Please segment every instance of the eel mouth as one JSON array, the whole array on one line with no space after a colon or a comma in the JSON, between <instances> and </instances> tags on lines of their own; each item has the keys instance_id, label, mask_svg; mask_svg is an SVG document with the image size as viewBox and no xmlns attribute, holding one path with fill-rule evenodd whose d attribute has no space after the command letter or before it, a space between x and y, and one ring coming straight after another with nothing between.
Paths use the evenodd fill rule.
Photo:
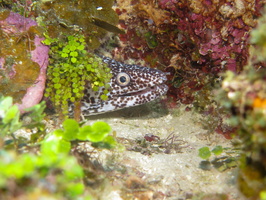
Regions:
<instances>
[{"instance_id":1,"label":"eel mouth","mask_svg":"<svg viewBox=\"0 0 266 200\"><path fill-rule=\"evenodd\" d=\"M126 97L139 96L144 95L149 93L153 93L158 96L164 95L167 91L168 90L168 86L166 84L163 84L159 85L155 85L139 91L128 93L120 95L118 96L121 97Z\"/></svg>"}]
</instances>

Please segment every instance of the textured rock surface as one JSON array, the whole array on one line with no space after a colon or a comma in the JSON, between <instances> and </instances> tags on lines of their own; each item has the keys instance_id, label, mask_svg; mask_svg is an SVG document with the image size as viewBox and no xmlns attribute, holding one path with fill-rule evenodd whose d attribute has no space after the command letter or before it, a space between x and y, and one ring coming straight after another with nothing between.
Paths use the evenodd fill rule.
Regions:
<instances>
[{"instance_id":1,"label":"textured rock surface","mask_svg":"<svg viewBox=\"0 0 266 200\"><path fill-rule=\"evenodd\" d=\"M146 65L171 72L168 95L184 104L198 103L195 99L200 98L202 93L207 94L206 89L220 73L226 70L237 72L241 71L246 63L249 55L249 40L250 30L255 27L265 1L261 1L251 0L247 1L241 0L220 1L214 0L191 0L187 1L167 0L150 1L146 0L136 1L133 0L129 1L118 0L117 10L120 20L120 26L126 30L126 34L120 36L122 43L114 53L118 58L122 55L124 59L132 58L138 61L144 59Z\"/></svg>"},{"instance_id":2,"label":"textured rock surface","mask_svg":"<svg viewBox=\"0 0 266 200\"><path fill-rule=\"evenodd\" d=\"M48 53L49 49L48 47L43 45L41 42L44 38L35 37L34 42L36 46L35 50L31 51L32 60L40 65L40 72L38 78L37 78L35 83L27 89L27 91L22 100L22 103L19 104L19 108L22 112L25 108L28 108L39 103L42 99L45 87L46 75L46 69L48 65Z\"/></svg>"},{"instance_id":3,"label":"textured rock surface","mask_svg":"<svg viewBox=\"0 0 266 200\"><path fill-rule=\"evenodd\" d=\"M209 199L225 199L216 197L217 194L223 194L228 199L234 200L245 199L238 191L236 183L237 171L234 167L225 171L220 172L213 167L207 170L200 169L200 164L202 160L198 155L198 149L204 146L213 147L220 144L224 147L231 147L230 141L225 139L223 136L216 134L209 135L200 125L200 116L192 112L186 112L183 107L167 115L162 108L154 109L155 104L149 104L137 107L91 117L87 123L90 124L100 119L108 122L111 126L117 137L119 142L126 146L126 150L115 156L111 157L111 165L118 169L125 168L122 174L114 172L110 175L115 177L111 185L115 185L111 193L106 189L109 199L131 199L135 198L144 199L167 199L171 200L176 199L204 199L203 195L210 195ZM157 145L141 145L141 143L148 134L153 134L158 138L167 140L165 149ZM106 157L106 152L101 152L99 160L106 165L110 165L110 158Z\"/></svg>"},{"instance_id":4,"label":"textured rock surface","mask_svg":"<svg viewBox=\"0 0 266 200\"><path fill-rule=\"evenodd\" d=\"M0 92L3 95L8 95L13 96L19 107L22 112L26 109L40 102L43 96L46 78L46 68L48 64L48 54L49 48L41 43L43 39L38 34L36 27L37 27L37 23L33 20L11 12L7 18L0 22L2 34L1 37L3 43L1 47L0 61L1 69L1 82L2 88Z\"/></svg>"}]
</instances>

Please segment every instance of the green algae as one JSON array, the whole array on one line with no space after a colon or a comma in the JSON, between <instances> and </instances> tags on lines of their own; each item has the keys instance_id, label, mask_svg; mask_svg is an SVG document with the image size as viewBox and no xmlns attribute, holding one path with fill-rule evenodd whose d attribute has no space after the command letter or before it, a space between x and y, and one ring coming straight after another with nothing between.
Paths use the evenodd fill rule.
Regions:
<instances>
[{"instance_id":1,"label":"green algae","mask_svg":"<svg viewBox=\"0 0 266 200\"><path fill-rule=\"evenodd\" d=\"M92 53L88 53L88 50L93 50L99 47L101 39L105 36L107 32L122 33L122 31L115 26L118 22L118 16L112 8L114 1L100 0L75 0L71 1L65 0L60 1L39 1L37 8L37 12L39 16L37 19L38 24L46 28L46 39L43 43L50 46L50 55L47 73L48 81L45 96L50 98L57 110L67 117L69 102L74 103L74 118L78 120L79 114L80 101L84 95L84 90L89 83L93 90L96 91L101 87L105 88L101 97L102 100L107 100L107 95L109 87L108 83L111 77L110 69L103 63L101 59Z\"/></svg>"},{"instance_id":2,"label":"green algae","mask_svg":"<svg viewBox=\"0 0 266 200\"><path fill-rule=\"evenodd\" d=\"M75 0L71 1L65 0L60 1L52 0L43 0L37 1L29 5L25 2L21 0L20 5L12 5L7 2L5 5L13 10L21 7L25 3L24 14L34 16L39 26L32 28L26 32L21 34L15 40L17 44L23 44L28 45L29 50L33 50L32 41L34 38L35 34L42 34L42 30L37 30L42 26L45 30L45 34L46 39L43 44L50 46L49 59L49 65L47 71L47 87L45 96L50 98L56 107L65 115L67 114L69 101L76 105L83 97L86 84L91 84L92 89L96 91L101 87L105 88L101 97L103 100L107 100L107 95L109 86L108 83L111 77L110 69L106 67L102 60L92 53L86 51L93 50L99 47L101 39L105 36L107 32L122 33L120 29L116 27L118 20L118 16L112 8L114 1L104 0ZM8 59L11 67L16 63L22 63L9 56ZM34 65L29 61L21 61L30 66ZM10 81L8 77L1 80L5 83ZM17 88L24 86L19 81L19 85L13 84ZM10 96L9 89L2 94ZM32 80L25 79L27 84L31 84ZM5 50L10 52L5 54L11 54L12 48ZM17 83L20 79L17 76ZM18 56L21 52L16 52ZM17 68L11 68L12 71ZM20 95L21 98L25 92ZM2 13L4 18L5 12ZM26 58L27 56L20 54ZM5 72L0 72L2 75ZM4 37L7 36L0 34Z\"/></svg>"},{"instance_id":3,"label":"green algae","mask_svg":"<svg viewBox=\"0 0 266 200\"><path fill-rule=\"evenodd\" d=\"M94 91L98 91L99 87L105 87L104 94L108 94L109 83L111 76L110 70L102 60L102 59L93 54L86 51L86 47L87 47L84 36L79 34L75 35L71 35L64 38L58 39L53 39L46 35L46 38L43 43L50 46L50 65L48 66L47 75L48 79L46 91L45 96L50 98L53 103L58 111L63 113L64 115L68 115L68 103L71 102L75 104L79 102L84 95L84 90L87 84L91 84L90 85ZM107 99L107 95L102 95L101 99L105 100Z\"/></svg>"},{"instance_id":4,"label":"green algae","mask_svg":"<svg viewBox=\"0 0 266 200\"><path fill-rule=\"evenodd\" d=\"M148 31L150 32L145 33L144 36L146 40L149 47L150 48L152 49L158 46L158 43L156 39L156 36L151 33L153 32Z\"/></svg>"}]
</instances>

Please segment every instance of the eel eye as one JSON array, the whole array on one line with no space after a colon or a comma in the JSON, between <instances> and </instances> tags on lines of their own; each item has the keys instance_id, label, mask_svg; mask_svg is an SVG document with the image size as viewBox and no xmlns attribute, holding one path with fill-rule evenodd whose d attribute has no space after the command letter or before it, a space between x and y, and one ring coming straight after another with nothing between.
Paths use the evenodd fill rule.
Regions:
<instances>
[{"instance_id":1,"label":"eel eye","mask_svg":"<svg viewBox=\"0 0 266 200\"><path fill-rule=\"evenodd\" d=\"M130 82L130 76L126 73L122 72L118 74L116 78L117 83L121 86L127 86Z\"/></svg>"}]
</instances>

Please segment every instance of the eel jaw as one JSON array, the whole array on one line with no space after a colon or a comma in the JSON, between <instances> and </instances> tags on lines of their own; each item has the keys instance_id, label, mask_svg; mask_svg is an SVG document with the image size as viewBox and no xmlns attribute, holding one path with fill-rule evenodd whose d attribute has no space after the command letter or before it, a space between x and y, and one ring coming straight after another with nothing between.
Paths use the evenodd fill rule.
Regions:
<instances>
[{"instance_id":1,"label":"eel jaw","mask_svg":"<svg viewBox=\"0 0 266 200\"><path fill-rule=\"evenodd\" d=\"M137 96L144 95L150 92L154 92L162 90L162 89L161 88L165 88L163 90L164 90L166 91L162 94L160 92L160 96L164 94L167 92L168 88L169 87L165 84L160 84L162 85L155 85L141 90L134 92L130 92L125 94L119 95L116 96L119 97L132 97Z\"/></svg>"},{"instance_id":2,"label":"eel jaw","mask_svg":"<svg viewBox=\"0 0 266 200\"><path fill-rule=\"evenodd\" d=\"M162 84L158 85L155 85L145 89L135 92L128 93L120 95L115 95L109 96L107 101L104 101L100 100L100 102L96 103L97 104L84 102L83 101L82 112L84 116L89 115L93 115L118 110L129 107L137 106L154 100L166 94L168 87L166 84Z\"/></svg>"}]
</instances>

